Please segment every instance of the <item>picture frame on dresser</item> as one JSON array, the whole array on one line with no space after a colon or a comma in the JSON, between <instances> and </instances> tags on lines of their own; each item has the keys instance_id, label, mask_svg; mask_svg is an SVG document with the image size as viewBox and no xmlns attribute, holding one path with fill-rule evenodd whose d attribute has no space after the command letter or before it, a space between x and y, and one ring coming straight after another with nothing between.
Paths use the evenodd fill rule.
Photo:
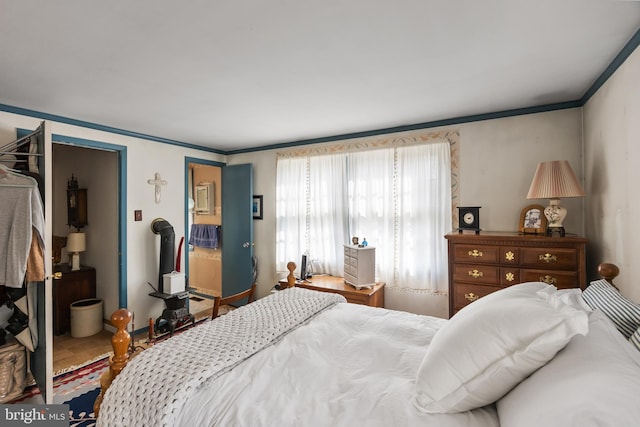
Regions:
<instances>
[{"instance_id":1,"label":"picture frame on dresser","mask_svg":"<svg viewBox=\"0 0 640 427\"><path fill-rule=\"evenodd\" d=\"M523 208L520 215L518 231L524 234L546 234L547 220L544 214L544 208L542 205L532 204L534 205L529 205Z\"/></svg>"}]
</instances>

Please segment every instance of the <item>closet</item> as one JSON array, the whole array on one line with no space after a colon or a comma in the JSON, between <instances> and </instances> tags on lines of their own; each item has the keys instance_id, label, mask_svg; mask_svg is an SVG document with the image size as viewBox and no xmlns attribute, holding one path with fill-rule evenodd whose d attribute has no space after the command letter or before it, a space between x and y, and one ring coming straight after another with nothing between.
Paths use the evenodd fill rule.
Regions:
<instances>
[{"instance_id":1,"label":"closet","mask_svg":"<svg viewBox=\"0 0 640 427\"><path fill-rule=\"evenodd\" d=\"M51 325L46 322L51 310L51 267L48 241L52 241L50 224L45 219L52 216L45 202L50 191L50 161L45 154L50 151L51 139L47 123L43 122L34 132L19 131L19 138L9 143L0 145L0 251L0 261L4 264L0 269L0 301L4 304L8 301L14 312L7 320L4 329L13 335L29 352L30 368L46 403L50 403L52 398L52 355L50 351L52 342Z\"/></svg>"}]
</instances>

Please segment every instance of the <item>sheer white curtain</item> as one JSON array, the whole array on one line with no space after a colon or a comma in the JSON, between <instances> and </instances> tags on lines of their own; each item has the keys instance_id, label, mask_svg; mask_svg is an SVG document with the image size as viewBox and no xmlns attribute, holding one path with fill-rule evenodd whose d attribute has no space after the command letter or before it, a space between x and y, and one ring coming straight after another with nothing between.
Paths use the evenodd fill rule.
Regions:
<instances>
[{"instance_id":1,"label":"sheer white curtain","mask_svg":"<svg viewBox=\"0 0 640 427\"><path fill-rule=\"evenodd\" d=\"M276 247L277 270L286 271L286 264L293 259L298 265L301 254L308 254L315 273L324 273L341 276L343 272L343 260L342 245L349 240L347 229L348 214L347 203L346 154L307 157L285 158L278 159L276 183L277 216Z\"/></svg>"},{"instance_id":2,"label":"sheer white curtain","mask_svg":"<svg viewBox=\"0 0 640 427\"><path fill-rule=\"evenodd\" d=\"M286 271L286 264L292 260L299 264L299 257L308 250L307 230L308 224L308 157L284 158L278 159L276 177L276 269L282 271Z\"/></svg>"},{"instance_id":3,"label":"sheer white curtain","mask_svg":"<svg viewBox=\"0 0 640 427\"><path fill-rule=\"evenodd\" d=\"M403 147L397 149L397 239L397 268L395 278L395 285L402 288L423 289L436 292L448 290L447 255L447 247L444 235L451 230L451 171L450 148L447 142Z\"/></svg>"},{"instance_id":4,"label":"sheer white curtain","mask_svg":"<svg viewBox=\"0 0 640 427\"><path fill-rule=\"evenodd\" d=\"M395 177L394 168L394 148L349 153L348 161L349 181L349 231L351 236L356 236L361 239L366 238L369 245L375 247L376 253L376 276L386 281L394 277L395 261L395 220L394 181Z\"/></svg>"},{"instance_id":5,"label":"sheer white curtain","mask_svg":"<svg viewBox=\"0 0 640 427\"><path fill-rule=\"evenodd\" d=\"M346 156L343 152L342 154L314 156L309 158L309 218L310 222L309 233L309 253L314 273L326 273L337 276L342 276L344 259L342 246L349 241L347 228L348 220Z\"/></svg>"},{"instance_id":6,"label":"sheer white curtain","mask_svg":"<svg viewBox=\"0 0 640 427\"><path fill-rule=\"evenodd\" d=\"M450 144L445 141L432 143L341 153L277 159L277 240L276 249L277 269L284 270L288 261L297 260L302 253L308 253L316 273L326 273L339 276L343 275L343 256L342 245L350 242L352 235L366 240L376 248L376 276L390 287L425 290L429 292L447 291L447 249L444 235L451 230L451 173Z\"/></svg>"}]
</instances>

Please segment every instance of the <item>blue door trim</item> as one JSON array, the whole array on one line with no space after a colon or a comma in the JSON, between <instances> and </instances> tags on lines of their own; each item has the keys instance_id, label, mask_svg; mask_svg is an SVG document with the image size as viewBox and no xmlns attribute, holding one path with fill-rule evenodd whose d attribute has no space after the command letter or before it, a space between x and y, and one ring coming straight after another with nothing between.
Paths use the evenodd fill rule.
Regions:
<instances>
[{"instance_id":1,"label":"blue door trim","mask_svg":"<svg viewBox=\"0 0 640 427\"><path fill-rule=\"evenodd\" d=\"M118 276L119 284L119 307L126 308L128 303L127 294L127 230L126 215L127 207L126 203L127 199L127 147L109 143L56 134L52 134L52 142L88 148L110 151L118 153L118 202L119 206L118 221L118 234L119 268ZM18 138L29 134L33 131L25 129L18 129L17 134Z\"/></svg>"}]
</instances>

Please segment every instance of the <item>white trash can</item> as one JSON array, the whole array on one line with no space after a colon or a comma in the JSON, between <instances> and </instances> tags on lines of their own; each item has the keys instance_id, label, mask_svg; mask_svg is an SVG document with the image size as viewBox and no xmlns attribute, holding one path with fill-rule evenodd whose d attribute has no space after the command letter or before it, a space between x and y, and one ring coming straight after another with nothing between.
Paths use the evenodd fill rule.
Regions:
<instances>
[{"instance_id":1,"label":"white trash can","mask_svg":"<svg viewBox=\"0 0 640 427\"><path fill-rule=\"evenodd\" d=\"M87 337L99 333L103 328L103 305L102 300L94 298L74 301L70 306L71 337L78 338Z\"/></svg>"}]
</instances>

